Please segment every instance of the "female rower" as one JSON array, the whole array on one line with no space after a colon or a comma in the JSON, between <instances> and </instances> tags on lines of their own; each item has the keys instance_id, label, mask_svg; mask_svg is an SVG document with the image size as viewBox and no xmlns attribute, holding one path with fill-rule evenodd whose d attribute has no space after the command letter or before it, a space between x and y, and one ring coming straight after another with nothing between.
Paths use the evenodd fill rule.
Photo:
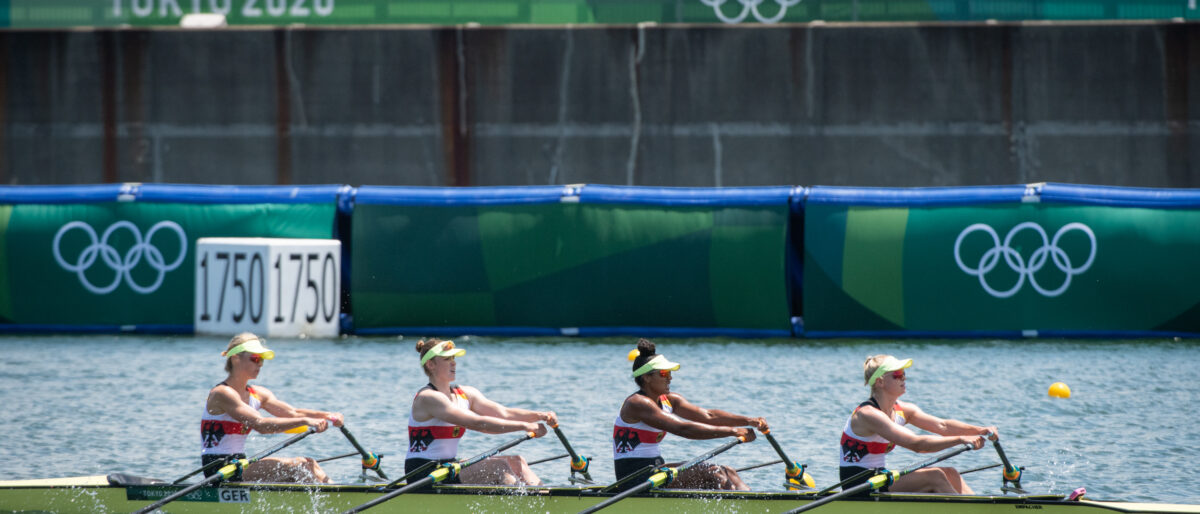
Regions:
<instances>
[{"instance_id":1,"label":"female rower","mask_svg":"<svg viewBox=\"0 0 1200 514\"><path fill-rule=\"evenodd\" d=\"M706 409L690 403L681 394L670 391L671 373L681 366L656 353L655 344L647 339L638 339L636 351L630 353L633 361L633 379L640 389L626 398L614 422L613 441L613 454L617 480L628 478L620 489L631 487L643 481L665 464L658 446L667 432L689 439L710 439L726 437L739 437L748 442L756 438L752 427L765 430L768 426L762 417L753 418L713 409ZM697 489L726 489L749 490L736 471L728 466L702 463L681 472L667 487ZM672 468L680 463L671 463Z\"/></svg>"},{"instance_id":2,"label":"female rower","mask_svg":"<svg viewBox=\"0 0 1200 514\"><path fill-rule=\"evenodd\" d=\"M990 432L994 441L998 436L996 426L982 427L951 419L942 419L924 412L914 404L897 400L906 391L905 370L913 364L911 359L899 360L889 355L874 355L864 362L864 379L871 392L871 397L856 408L850 416L841 435L840 475L843 481L860 474L861 478L843 486L847 488L866 481L874 473L862 474L868 470L877 471L886 468L886 454L898 445L916 452L934 452L962 444L968 444L979 450L984 444L984 436ZM898 478L891 485L880 490L894 492L922 492L952 494L972 494L972 490L957 471L949 466L921 469ZM904 425L908 423L936 435L917 435Z\"/></svg>"},{"instance_id":3,"label":"female rower","mask_svg":"<svg viewBox=\"0 0 1200 514\"><path fill-rule=\"evenodd\" d=\"M439 463L454 461L457 456L457 446L466 429L492 434L522 431L532 433L539 437L546 434L547 427L539 422L544 422L553 426L557 424L556 413L548 411L535 411L506 407L488 399L474 387L451 384L456 378L456 358L464 355L466 351L447 340L426 339L415 344L422 368L430 382L418 391L413 400L408 422L409 447L405 462L405 473L410 474L434 460ZM462 470L459 475L448 479L443 483L457 483L499 485L541 485L541 482L522 456L493 456Z\"/></svg>"},{"instance_id":4,"label":"female rower","mask_svg":"<svg viewBox=\"0 0 1200 514\"><path fill-rule=\"evenodd\" d=\"M243 333L234 336L223 353L227 378L209 391L201 421L202 463L207 467L212 461L246 457L244 451L246 435L252 430L262 433L278 433L301 427L310 427L319 432L326 430L330 422L339 427L344 422L341 414L315 410L295 408L276 397L272 392L261 386L250 386L248 382L256 378L265 362L274 358L274 352L265 347L263 341L252 333ZM234 481L327 483L331 481L314 459L305 457L287 458L269 457L250 464L233 477ZM205 470L206 477L215 474L220 466ZM258 412L261 408L275 417L264 417Z\"/></svg>"}]
</instances>

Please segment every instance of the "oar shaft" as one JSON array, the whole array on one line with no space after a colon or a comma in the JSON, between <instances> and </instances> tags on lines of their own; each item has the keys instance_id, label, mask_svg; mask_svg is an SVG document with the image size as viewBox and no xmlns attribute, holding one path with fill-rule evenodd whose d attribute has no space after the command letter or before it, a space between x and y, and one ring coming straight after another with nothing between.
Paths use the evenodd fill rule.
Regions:
<instances>
[{"instance_id":1,"label":"oar shaft","mask_svg":"<svg viewBox=\"0 0 1200 514\"><path fill-rule=\"evenodd\" d=\"M362 447L356 439L344 425L338 428L362 457L365 466L368 460L379 457L373 455ZM375 466L371 468L382 478L386 480L389 479L379 466L377 460Z\"/></svg>"},{"instance_id":2,"label":"oar shaft","mask_svg":"<svg viewBox=\"0 0 1200 514\"><path fill-rule=\"evenodd\" d=\"M177 499L185 496L200 488L223 479L223 475L219 473L209 477L202 481L185 488L137 511L133 514L145 514L153 511Z\"/></svg>"},{"instance_id":3,"label":"oar shaft","mask_svg":"<svg viewBox=\"0 0 1200 514\"><path fill-rule=\"evenodd\" d=\"M581 459L570 444L561 429L560 429L556 423L552 428L558 438L570 456L572 464L572 473L574 473L576 469L575 465L581 461ZM586 479L591 480L590 475L587 470L588 464L585 460L582 465L582 469L581 473Z\"/></svg>"},{"instance_id":4,"label":"oar shaft","mask_svg":"<svg viewBox=\"0 0 1200 514\"><path fill-rule=\"evenodd\" d=\"M860 493L871 488L872 482L865 482L842 491L842 492L821 498L799 508L788 511L784 514L796 514L817 508L827 503Z\"/></svg>"},{"instance_id":5,"label":"oar shaft","mask_svg":"<svg viewBox=\"0 0 1200 514\"><path fill-rule=\"evenodd\" d=\"M839 488L863 478L874 473L870 468L863 471L817 492L816 495L819 496Z\"/></svg>"},{"instance_id":6,"label":"oar shaft","mask_svg":"<svg viewBox=\"0 0 1200 514\"><path fill-rule=\"evenodd\" d=\"M214 461L175 480L172 484L178 484L191 477L197 474L228 464L231 459L230 456L222 459Z\"/></svg>"},{"instance_id":7,"label":"oar shaft","mask_svg":"<svg viewBox=\"0 0 1200 514\"><path fill-rule=\"evenodd\" d=\"M316 462L321 463L340 459L353 456L360 455L357 451L344 454L325 458L316 460Z\"/></svg>"},{"instance_id":8,"label":"oar shaft","mask_svg":"<svg viewBox=\"0 0 1200 514\"><path fill-rule=\"evenodd\" d=\"M994 468L1002 466L1004 464L998 463L989 465L983 466L959 472L960 475L963 475L980 471Z\"/></svg>"},{"instance_id":9,"label":"oar shaft","mask_svg":"<svg viewBox=\"0 0 1200 514\"><path fill-rule=\"evenodd\" d=\"M384 489L390 489L398 486L402 483L406 483L414 477L426 474L438 465L438 461L432 461L432 460L422 465L410 473L408 473L385 486Z\"/></svg>"},{"instance_id":10,"label":"oar shaft","mask_svg":"<svg viewBox=\"0 0 1200 514\"><path fill-rule=\"evenodd\" d=\"M531 466L542 463L559 459L570 456L567 454L561 454L555 456L541 459L527 463Z\"/></svg>"},{"instance_id":11,"label":"oar shaft","mask_svg":"<svg viewBox=\"0 0 1200 514\"><path fill-rule=\"evenodd\" d=\"M202 487L219 481L226 478L226 470L230 476L237 471L237 469L227 470L223 467L220 472L198 483L188 487L156 502L142 509L138 510L135 514L143 514L151 512L168 503L184 496ZM302 433L294 436L274 447L259 453L245 460L245 464L239 464L239 467L243 467L260 460L302 439L316 431L311 428Z\"/></svg>"},{"instance_id":12,"label":"oar shaft","mask_svg":"<svg viewBox=\"0 0 1200 514\"><path fill-rule=\"evenodd\" d=\"M648 480L638 485L622 492L606 500L581 511L577 514L590 514L608 507L630 496L640 493L649 489L655 484L652 481Z\"/></svg>"},{"instance_id":13,"label":"oar shaft","mask_svg":"<svg viewBox=\"0 0 1200 514\"><path fill-rule=\"evenodd\" d=\"M920 464L898 472L894 471L889 471L875 475L863 483L829 496L820 499L798 508L789 511L784 514L796 514L813 509L830 502L860 493L865 490L881 488L895 479L953 457L965 451L972 449L971 445L963 444L952 450L948 451ZM891 475L890 481L887 476Z\"/></svg>"},{"instance_id":14,"label":"oar shaft","mask_svg":"<svg viewBox=\"0 0 1200 514\"><path fill-rule=\"evenodd\" d=\"M1001 445L998 440L993 441L993 445L1004 466L1006 470L1010 470L1014 468L1008 459Z\"/></svg>"},{"instance_id":15,"label":"oar shaft","mask_svg":"<svg viewBox=\"0 0 1200 514\"><path fill-rule=\"evenodd\" d=\"M653 487L661 487L671 478L671 474L675 475L715 456L743 442L743 438L739 437L705 454L696 457L682 464L673 470L661 471L650 476L647 481L580 512L579 514L588 514L596 512L628 497Z\"/></svg>"},{"instance_id":16,"label":"oar shaft","mask_svg":"<svg viewBox=\"0 0 1200 514\"><path fill-rule=\"evenodd\" d=\"M436 482L440 482L446 479L450 473L449 468L443 466L436 469L428 476L385 495L346 511L344 514L357 513L375 506L408 492L421 488ZM465 461L453 464L459 471L489 457L535 437L534 433L527 433L521 437L484 452Z\"/></svg>"},{"instance_id":17,"label":"oar shaft","mask_svg":"<svg viewBox=\"0 0 1200 514\"><path fill-rule=\"evenodd\" d=\"M781 458L783 461L790 464L792 462L785 452L770 432L768 430L762 432L765 437L770 444Z\"/></svg>"},{"instance_id":18,"label":"oar shaft","mask_svg":"<svg viewBox=\"0 0 1200 514\"><path fill-rule=\"evenodd\" d=\"M344 514L350 514L359 512L371 508L410 491L427 486L434 482L434 477L428 476L423 478L380 497L358 506L344 512Z\"/></svg>"},{"instance_id":19,"label":"oar shaft","mask_svg":"<svg viewBox=\"0 0 1200 514\"><path fill-rule=\"evenodd\" d=\"M785 461L781 459L771 461L736 469L737 472L741 472L751 470L768 466L785 462Z\"/></svg>"}]
</instances>

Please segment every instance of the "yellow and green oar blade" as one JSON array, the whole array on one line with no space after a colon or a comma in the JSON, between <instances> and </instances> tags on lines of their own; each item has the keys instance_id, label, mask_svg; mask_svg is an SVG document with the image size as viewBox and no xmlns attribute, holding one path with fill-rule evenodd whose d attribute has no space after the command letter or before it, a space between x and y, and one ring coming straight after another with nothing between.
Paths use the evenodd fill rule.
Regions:
<instances>
[{"instance_id":1,"label":"yellow and green oar blade","mask_svg":"<svg viewBox=\"0 0 1200 514\"><path fill-rule=\"evenodd\" d=\"M534 433L527 433L521 437L484 452L464 461L446 463L433 470L428 476L373 500L346 511L342 514L352 514L371 508L408 492L426 487L433 484L442 482L459 474L461 470L494 455L535 437Z\"/></svg>"},{"instance_id":2,"label":"yellow and green oar blade","mask_svg":"<svg viewBox=\"0 0 1200 514\"><path fill-rule=\"evenodd\" d=\"M198 483L183 489L135 512L135 514L145 514L153 511L204 486L231 478L237 471L295 443L316 431L308 428L306 431L287 440L272 448L255 455L247 459L237 459L219 469L217 473Z\"/></svg>"},{"instance_id":3,"label":"yellow and green oar blade","mask_svg":"<svg viewBox=\"0 0 1200 514\"><path fill-rule=\"evenodd\" d=\"M890 471L886 470L872 477L863 483L829 496L814 501L801 507L786 512L785 514L796 514L817 508L833 501L855 495L867 490L876 490L891 484L900 477L940 462L972 449L972 445L962 444L955 448L925 462L901 471Z\"/></svg>"},{"instance_id":4,"label":"yellow and green oar blade","mask_svg":"<svg viewBox=\"0 0 1200 514\"><path fill-rule=\"evenodd\" d=\"M740 437L711 451L696 457L682 464L676 468L664 468L651 476L644 482L632 488L622 492L606 500L579 512L579 514L588 514L596 512L629 497L654 487L662 487L681 472L713 457L745 441Z\"/></svg>"}]
</instances>

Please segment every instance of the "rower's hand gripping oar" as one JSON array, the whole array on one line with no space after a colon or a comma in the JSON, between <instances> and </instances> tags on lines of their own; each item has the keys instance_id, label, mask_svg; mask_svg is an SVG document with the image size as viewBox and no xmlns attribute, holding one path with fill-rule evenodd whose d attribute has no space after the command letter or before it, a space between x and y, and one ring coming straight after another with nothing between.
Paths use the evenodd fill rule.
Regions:
<instances>
[{"instance_id":1,"label":"rower's hand gripping oar","mask_svg":"<svg viewBox=\"0 0 1200 514\"><path fill-rule=\"evenodd\" d=\"M786 465L785 476L785 480L789 485L789 489L798 489L802 487L811 488L815 488L815 483L812 477L805 470L808 464L802 464L790 459L779 444L771 434L769 428L765 426L759 430L766 438L770 444L775 450ZM793 483L795 487L791 487Z\"/></svg>"},{"instance_id":2,"label":"rower's hand gripping oar","mask_svg":"<svg viewBox=\"0 0 1200 514\"><path fill-rule=\"evenodd\" d=\"M581 511L577 514L589 514L601 510L626 498L654 487L661 487L667 484L682 472L723 452L746 441L742 436L702 455L696 457L682 464L678 468L662 467L659 472L652 475L644 482L591 507Z\"/></svg>"},{"instance_id":3,"label":"rower's hand gripping oar","mask_svg":"<svg viewBox=\"0 0 1200 514\"><path fill-rule=\"evenodd\" d=\"M590 463L590 459L584 456L578 455L567 440L566 437L556 423L552 428L571 458L570 468L572 478L577 471L588 481L592 480L588 471Z\"/></svg>"},{"instance_id":4,"label":"rower's hand gripping oar","mask_svg":"<svg viewBox=\"0 0 1200 514\"><path fill-rule=\"evenodd\" d=\"M365 450L343 424L343 426L339 427L341 431L347 439L359 453L363 457L361 461L363 472L369 469L374 471L381 478L388 480L389 478L381 469L381 460L382 456Z\"/></svg>"},{"instance_id":5,"label":"rower's hand gripping oar","mask_svg":"<svg viewBox=\"0 0 1200 514\"><path fill-rule=\"evenodd\" d=\"M519 438L477 455L465 461L448 462L437 467L427 476L369 502L363 504L346 511L342 514L350 514L360 512L378 505L405 493L422 488L435 483L439 483L458 475L463 469L530 439L537 437L535 433L529 432Z\"/></svg>"},{"instance_id":6,"label":"rower's hand gripping oar","mask_svg":"<svg viewBox=\"0 0 1200 514\"><path fill-rule=\"evenodd\" d=\"M863 492L867 490L876 490L891 485L898 478L955 456L973 448L971 444L963 444L932 459L907 469L899 471L882 470L879 474L874 475L865 482L835 494L821 498L801 507L786 512L785 514L796 514L814 509L827 503Z\"/></svg>"},{"instance_id":7,"label":"rower's hand gripping oar","mask_svg":"<svg viewBox=\"0 0 1200 514\"><path fill-rule=\"evenodd\" d=\"M135 514L145 514L153 511L179 498L183 497L204 486L232 478L236 473L249 465L291 445L309 435L316 432L316 429L310 427L304 432L288 439L270 449L266 450L246 459L235 459L230 463L220 468L217 473L198 483L183 489L133 513Z\"/></svg>"}]
</instances>

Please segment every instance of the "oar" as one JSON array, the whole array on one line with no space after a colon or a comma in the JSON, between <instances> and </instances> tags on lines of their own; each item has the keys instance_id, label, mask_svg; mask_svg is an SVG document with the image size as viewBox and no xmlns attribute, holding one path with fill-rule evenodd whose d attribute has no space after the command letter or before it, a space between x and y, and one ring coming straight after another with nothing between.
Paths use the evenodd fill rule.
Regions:
<instances>
[{"instance_id":1,"label":"oar","mask_svg":"<svg viewBox=\"0 0 1200 514\"><path fill-rule=\"evenodd\" d=\"M353 452L316 460L317 463L321 463L340 459L352 456L359 455L359 452Z\"/></svg>"},{"instance_id":2,"label":"oar","mask_svg":"<svg viewBox=\"0 0 1200 514\"><path fill-rule=\"evenodd\" d=\"M562 454L551 457L545 458L530 462L527 464L531 466L533 465L555 460L569 456L569 454Z\"/></svg>"},{"instance_id":3,"label":"oar","mask_svg":"<svg viewBox=\"0 0 1200 514\"><path fill-rule=\"evenodd\" d=\"M450 462L438 467L426 477L416 481L380 497L346 511L342 514L352 514L368 509L408 492L436 483L440 482L457 475L465 468L537 436L532 431L516 439L477 455L465 461L455 462Z\"/></svg>"},{"instance_id":4,"label":"oar","mask_svg":"<svg viewBox=\"0 0 1200 514\"><path fill-rule=\"evenodd\" d=\"M867 469L835 484L821 490L816 493L815 496L820 496L831 491L842 487L848 484L856 481L874 473L872 469Z\"/></svg>"},{"instance_id":5,"label":"oar","mask_svg":"<svg viewBox=\"0 0 1200 514\"><path fill-rule=\"evenodd\" d=\"M1002 487L1006 487L1010 481L1017 491L1021 491L1020 478L1021 480L1022 469L1011 464L1001 446L997 437L993 442L994 447L1003 464L1002 478L1003 477Z\"/></svg>"},{"instance_id":6,"label":"oar","mask_svg":"<svg viewBox=\"0 0 1200 514\"><path fill-rule=\"evenodd\" d=\"M228 464L232 457L233 456L227 456L227 457L214 461L179 478L172 482L172 485L176 485L197 474Z\"/></svg>"},{"instance_id":7,"label":"oar","mask_svg":"<svg viewBox=\"0 0 1200 514\"><path fill-rule=\"evenodd\" d=\"M654 487L660 487L671 481L680 473L729 449L744 442L743 437L738 438L702 455L696 457L682 464L677 468L663 468L658 472L652 475L643 483L622 492L600 503L579 512L578 514L589 514L601 510L626 498Z\"/></svg>"},{"instance_id":8,"label":"oar","mask_svg":"<svg viewBox=\"0 0 1200 514\"><path fill-rule=\"evenodd\" d=\"M885 470L881 473L873 476L865 482L840 492L820 499L798 508L786 512L785 514L796 514L807 511L836 500L857 494L865 490L875 490L892 484L896 479L900 477L945 460L971 449L972 445L962 444L956 448L918 465L901 471L891 471Z\"/></svg>"},{"instance_id":9,"label":"oar","mask_svg":"<svg viewBox=\"0 0 1200 514\"><path fill-rule=\"evenodd\" d=\"M358 442L344 425L339 427L341 431L348 440L362 456L362 466L364 470L371 469L383 479L388 480L388 476L381 470L381 460L379 455L366 451Z\"/></svg>"},{"instance_id":10,"label":"oar","mask_svg":"<svg viewBox=\"0 0 1200 514\"><path fill-rule=\"evenodd\" d=\"M572 477L577 472L583 475L584 478L590 481L592 480L588 471L590 459L577 454L568 441L566 437L556 423L552 428L571 458L570 468Z\"/></svg>"},{"instance_id":11,"label":"oar","mask_svg":"<svg viewBox=\"0 0 1200 514\"><path fill-rule=\"evenodd\" d=\"M138 510L133 514L143 514L153 511L170 502L187 495L196 490L207 485L231 478L237 471L299 441L310 434L315 433L315 429L309 428L305 432L292 437L272 448L259 453L247 459L234 459L232 463L219 469L216 474L196 484L185 488L142 509Z\"/></svg>"},{"instance_id":12,"label":"oar","mask_svg":"<svg viewBox=\"0 0 1200 514\"><path fill-rule=\"evenodd\" d=\"M785 481L789 483L795 481L797 485L802 485L811 488L815 488L815 483L811 477L805 471L807 465L792 461L786 454L782 448L771 434L769 428L764 427L759 430L763 434L782 460L786 463Z\"/></svg>"},{"instance_id":13,"label":"oar","mask_svg":"<svg viewBox=\"0 0 1200 514\"><path fill-rule=\"evenodd\" d=\"M406 483L413 478L419 476L424 475L431 471L435 467L439 465L438 461L431 460L420 466L416 469L412 471L384 486L384 489L391 489Z\"/></svg>"},{"instance_id":14,"label":"oar","mask_svg":"<svg viewBox=\"0 0 1200 514\"><path fill-rule=\"evenodd\" d=\"M768 462L766 462L736 469L737 472L741 472L759 468L781 463L785 460L778 459Z\"/></svg>"},{"instance_id":15,"label":"oar","mask_svg":"<svg viewBox=\"0 0 1200 514\"><path fill-rule=\"evenodd\" d=\"M1001 462L989 465L983 466L959 472L960 475L963 475L979 471L990 469L997 467L1002 466Z\"/></svg>"}]
</instances>

